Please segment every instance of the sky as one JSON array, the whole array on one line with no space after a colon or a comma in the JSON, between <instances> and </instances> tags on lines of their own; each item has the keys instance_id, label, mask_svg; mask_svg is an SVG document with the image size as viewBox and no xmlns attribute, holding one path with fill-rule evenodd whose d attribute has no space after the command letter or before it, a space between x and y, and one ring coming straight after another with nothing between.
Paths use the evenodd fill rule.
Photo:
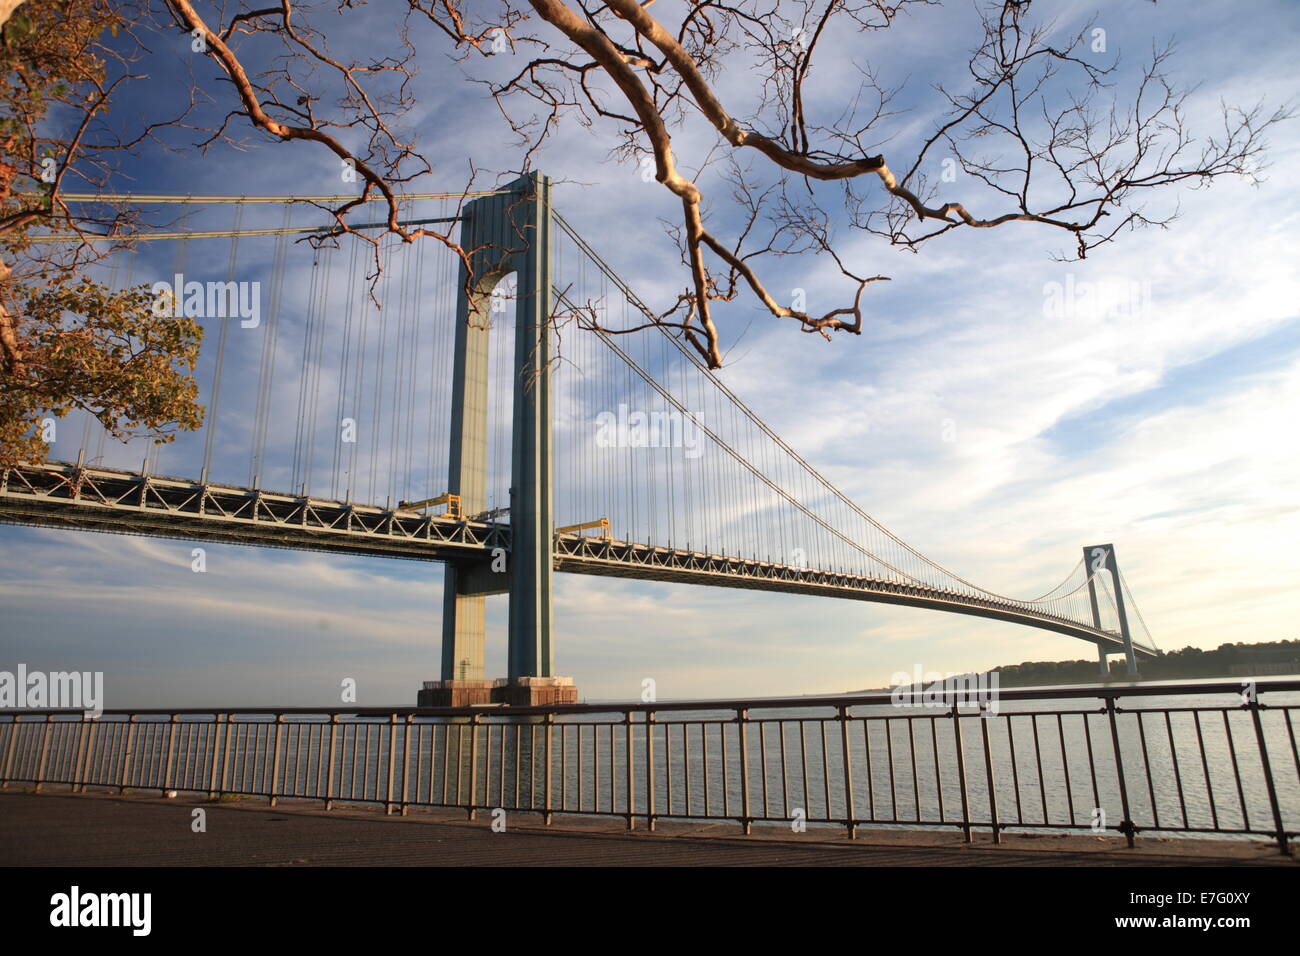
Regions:
<instances>
[{"instance_id":1,"label":"sky","mask_svg":"<svg viewBox=\"0 0 1300 956\"><path fill-rule=\"evenodd\" d=\"M839 225L845 261L892 278L867 291L864 334L824 342L741 301L718 311L728 358L719 378L807 460L873 516L931 558L991 590L1029 596L1048 590L1079 559L1082 546L1111 541L1152 635L1162 649L1300 638L1300 529L1296 423L1300 418L1300 286L1296 266L1300 122L1275 128L1262 185L1224 179L1206 190L1173 191L1181 216L1169 229L1137 232L1075 264L1053 260L1065 247L1060 236L1024 223L987 231L958 230L911 255ZM360 704L412 704L420 681L438 678L442 570L433 564L208 545L206 573L193 574L190 542L0 526L0 669L104 670L107 706L337 704L342 680L355 679ZM1030 660L1091 659L1093 646L1052 633L951 614L793 595L557 575L555 596L556 666L589 699L634 698L652 677L660 699L830 693L885 686L896 672L959 672ZM1159 38L1177 40L1173 76L1196 89L1187 114L1193 128L1213 127L1218 100L1275 106L1298 98L1293 63L1300 8L1282 3L1048 4L1063 30L1096 18L1128 73ZM675 216L676 200L611 154L611 130L567 125L539 152L534 165L556 179L555 205L646 301L665 306L686 280L659 220ZM814 77L827 111L851 87L854 64L868 62L901 90L882 151L905 169L916 140L936 119L935 82L959 83L970 43L971 6L954 3L904 19L894 40L843 38ZM505 178L519 157L498 114L441 49L422 61L412 122L435 168L418 186L429 191L463 188L468 161ZM128 169L137 192L332 192L336 160L307 144L271 144L253 134L248 151L144 152ZM810 312L835 306L845 290L827 261L806 255L772 262L764 274L774 289L807 289ZM1070 282L1139 293L1139 310L1077 308L1052 315L1047 289ZM505 598L489 601L488 673L505 674ZM718 79L719 96L739 115L753 99L752 74L734 69ZM676 139L680 161L691 170L713 145L707 130L694 118ZM712 170L701 175L720 232L736 223ZM309 296L305 277L295 272L284 292L290 313ZM141 109L164 94L141 89Z\"/></svg>"}]
</instances>

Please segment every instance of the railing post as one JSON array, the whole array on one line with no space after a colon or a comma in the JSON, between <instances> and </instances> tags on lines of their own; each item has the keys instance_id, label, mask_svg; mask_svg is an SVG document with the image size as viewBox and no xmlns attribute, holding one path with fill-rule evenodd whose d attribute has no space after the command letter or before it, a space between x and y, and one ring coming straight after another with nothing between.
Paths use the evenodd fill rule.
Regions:
<instances>
[{"instance_id":1,"label":"railing post","mask_svg":"<svg viewBox=\"0 0 1300 956\"><path fill-rule=\"evenodd\" d=\"M407 798L410 791L408 778L409 774L410 741L413 724L413 715L408 714L405 718L403 730L403 763L402 786L400 806L400 814L404 816L408 814Z\"/></svg>"},{"instance_id":2,"label":"railing post","mask_svg":"<svg viewBox=\"0 0 1300 956\"><path fill-rule=\"evenodd\" d=\"M17 739L20 732L21 725L17 714L13 714L8 723L10 730L10 735L7 743L3 779L0 783L0 789L8 790L10 780Z\"/></svg>"},{"instance_id":3,"label":"railing post","mask_svg":"<svg viewBox=\"0 0 1300 956\"><path fill-rule=\"evenodd\" d=\"M847 706L840 706L838 716L841 726L841 733L846 811L847 836L850 840L855 839L856 833L855 813L849 730L849 719Z\"/></svg>"},{"instance_id":4,"label":"railing post","mask_svg":"<svg viewBox=\"0 0 1300 956\"><path fill-rule=\"evenodd\" d=\"M270 764L270 776L269 785L266 789L266 805L273 806L279 803L279 768L282 762L281 755L285 738L285 715L276 713L276 754Z\"/></svg>"},{"instance_id":5,"label":"railing post","mask_svg":"<svg viewBox=\"0 0 1300 956\"><path fill-rule=\"evenodd\" d=\"M477 786L477 761L479 713L472 713L469 727L471 736L470 747L470 769L468 809L468 818L471 822L476 819L476 813L475 802ZM457 755L458 764L460 758L461 748L458 746ZM458 770L457 783L459 789L459 768ZM530 755L530 759L535 759L535 753ZM530 795L533 786L530 782ZM458 788L457 799L460 795ZM530 780L535 779L530 776Z\"/></svg>"},{"instance_id":6,"label":"railing post","mask_svg":"<svg viewBox=\"0 0 1300 956\"><path fill-rule=\"evenodd\" d=\"M752 834L752 822L750 818L749 785L749 771L747 739L748 710L743 708L737 708L737 716L741 765L742 813L742 828L745 835Z\"/></svg>"},{"instance_id":7,"label":"railing post","mask_svg":"<svg viewBox=\"0 0 1300 956\"><path fill-rule=\"evenodd\" d=\"M174 763L175 740L177 727L177 714L169 714L168 731L168 746L167 757L162 780L160 782L164 795L172 789L171 780Z\"/></svg>"},{"instance_id":8,"label":"railing post","mask_svg":"<svg viewBox=\"0 0 1300 956\"><path fill-rule=\"evenodd\" d=\"M128 719L128 731L127 738L119 782L119 794L123 794L127 788L127 781L131 765L136 727L137 715L131 714Z\"/></svg>"},{"instance_id":9,"label":"railing post","mask_svg":"<svg viewBox=\"0 0 1300 956\"><path fill-rule=\"evenodd\" d=\"M652 833L655 829L655 795L654 791L655 783L654 738L655 715L653 711L646 711L646 769L647 829Z\"/></svg>"},{"instance_id":10,"label":"railing post","mask_svg":"<svg viewBox=\"0 0 1300 956\"><path fill-rule=\"evenodd\" d=\"M93 749L92 744L95 728L98 722L96 718L86 718L83 713L82 726L83 732L80 742L78 760L74 774L72 792L85 792L86 778L90 756Z\"/></svg>"},{"instance_id":11,"label":"railing post","mask_svg":"<svg viewBox=\"0 0 1300 956\"><path fill-rule=\"evenodd\" d=\"M212 742L212 755L209 777L208 800L216 800L217 792L217 777L222 725L225 721L226 715L219 713L215 713L211 732Z\"/></svg>"},{"instance_id":12,"label":"railing post","mask_svg":"<svg viewBox=\"0 0 1300 956\"><path fill-rule=\"evenodd\" d=\"M1120 792L1123 818L1118 830L1125 835L1128 848L1134 848L1136 827L1131 819L1126 780L1122 759L1117 723L1117 715L1114 697L1105 697L1106 709L1109 719Z\"/></svg>"},{"instance_id":13,"label":"railing post","mask_svg":"<svg viewBox=\"0 0 1300 956\"><path fill-rule=\"evenodd\" d=\"M325 805L325 810L331 810L333 806L334 783L336 762L336 744L338 724L338 714L330 714L329 754L326 786Z\"/></svg>"},{"instance_id":14,"label":"railing post","mask_svg":"<svg viewBox=\"0 0 1300 956\"><path fill-rule=\"evenodd\" d=\"M972 832L970 816L968 788L964 757L964 740L960 722L961 718L958 705L954 697L951 714L953 720L955 744L959 774L962 805L962 826L964 837L964 842L970 843L972 839Z\"/></svg>"},{"instance_id":15,"label":"railing post","mask_svg":"<svg viewBox=\"0 0 1300 956\"><path fill-rule=\"evenodd\" d=\"M1289 855L1287 835L1284 827L1272 772L1260 715L1261 706L1256 695L1252 694L1248 707L1251 711L1259 749L1260 756L1274 821L1276 838L1280 852L1285 855Z\"/></svg>"},{"instance_id":16,"label":"railing post","mask_svg":"<svg viewBox=\"0 0 1300 956\"><path fill-rule=\"evenodd\" d=\"M47 713L42 726L42 733L41 752L35 779L34 792L40 792L47 760L52 715Z\"/></svg>"},{"instance_id":17,"label":"railing post","mask_svg":"<svg viewBox=\"0 0 1300 956\"><path fill-rule=\"evenodd\" d=\"M278 800L278 784L282 762L282 743L284 714L277 714L275 720L276 725L275 732L275 749L269 789L269 806L276 807Z\"/></svg>"},{"instance_id":18,"label":"railing post","mask_svg":"<svg viewBox=\"0 0 1300 956\"><path fill-rule=\"evenodd\" d=\"M634 803L635 784L634 763L633 726L633 715L630 709L625 712L626 771L627 815L627 830L635 830ZM613 755L611 751L611 764L613 760ZM614 797L611 792L611 802Z\"/></svg>"},{"instance_id":19,"label":"railing post","mask_svg":"<svg viewBox=\"0 0 1300 956\"><path fill-rule=\"evenodd\" d=\"M991 746L988 731L989 720L981 714L980 719L981 731L983 743L988 786L993 840L995 844L1001 843L1000 830L997 802L995 780L991 755Z\"/></svg>"},{"instance_id":20,"label":"railing post","mask_svg":"<svg viewBox=\"0 0 1300 956\"><path fill-rule=\"evenodd\" d=\"M555 714L546 713L546 792L545 801L542 805L542 821L547 826L551 826L551 728L555 723Z\"/></svg>"},{"instance_id":21,"label":"railing post","mask_svg":"<svg viewBox=\"0 0 1300 956\"><path fill-rule=\"evenodd\" d=\"M222 756L220 780L220 788L222 793L230 792L228 771L232 762L230 758L230 753L232 749L232 735L237 739L237 731L234 725L233 713L228 713L226 717L225 737Z\"/></svg>"},{"instance_id":22,"label":"railing post","mask_svg":"<svg viewBox=\"0 0 1300 956\"><path fill-rule=\"evenodd\" d=\"M387 789L385 807L385 815L391 815L394 808L393 797L395 777L396 742L397 714L390 715L389 730L388 768Z\"/></svg>"}]
</instances>

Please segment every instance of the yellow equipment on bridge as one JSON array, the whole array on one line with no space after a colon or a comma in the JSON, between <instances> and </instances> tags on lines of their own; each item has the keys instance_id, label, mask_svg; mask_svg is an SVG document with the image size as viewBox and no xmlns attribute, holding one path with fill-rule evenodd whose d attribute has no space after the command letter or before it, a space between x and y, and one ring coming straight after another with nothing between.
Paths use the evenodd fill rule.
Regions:
<instances>
[{"instance_id":1,"label":"yellow equipment on bridge","mask_svg":"<svg viewBox=\"0 0 1300 956\"><path fill-rule=\"evenodd\" d=\"M602 518L592 521L556 528L556 533L560 534L567 533L579 533L587 530L600 529L602 533L598 537L606 539L610 538L609 530L610 526L610 521L606 518Z\"/></svg>"},{"instance_id":2,"label":"yellow equipment on bridge","mask_svg":"<svg viewBox=\"0 0 1300 956\"><path fill-rule=\"evenodd\" d=\"M449 493L432 498L412 502L400 501L398 507L400 509L421 510L425 508L444 505L448 508L443 516L455 518L460 518L460 496Z\"/></svg>"}]
</instances>

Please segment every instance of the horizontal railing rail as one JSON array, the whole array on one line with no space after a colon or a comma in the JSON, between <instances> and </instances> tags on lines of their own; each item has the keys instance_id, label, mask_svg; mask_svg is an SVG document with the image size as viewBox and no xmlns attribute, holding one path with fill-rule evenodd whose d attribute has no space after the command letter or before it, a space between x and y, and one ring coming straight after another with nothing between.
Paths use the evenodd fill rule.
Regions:
<instances>
[{"instance_id":1,"label":"horizontal railing rail","mask_svg":"<svg viewBox=\"0 0 1300 956\"><path fill-rule=\"evenodd\" d=\"M658 820L734 821L748 834L754 824L845 828L851 836L862 827L959 828L967 841L981 829L998 841L1006 830L1115 832L1133 843L1141 833L1269 837L1285 852L1300 830L1300 759L1295 735L1300 698L1300 680L1103 686L998 690L969 707L969 689L927 691L908 701L895 692L806 698L578 704L547 707L413 708L409 707L132 709L92 716L66 709L0 711L0 785L138 790L245 797L382 805L389 814L423 806L507 816L516 813L602 815L653 828Z\"/></svg>"}]
</instances>

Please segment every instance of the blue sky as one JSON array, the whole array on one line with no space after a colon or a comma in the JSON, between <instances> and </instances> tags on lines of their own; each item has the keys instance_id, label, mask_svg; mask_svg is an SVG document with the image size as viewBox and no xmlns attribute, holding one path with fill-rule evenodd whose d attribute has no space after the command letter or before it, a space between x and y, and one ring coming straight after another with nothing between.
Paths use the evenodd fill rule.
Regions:
<instances>
[{"instance_id":1,"label":"blue sky","mask_svg":"<svg viewBox=\"0 0 1300 956\"><path fill-rule=\"evenodd\" d=\"M1300 577L1296 422L1300 415L1300 285L1296 272L1300 123L1276 129L1264 185L1223 181L1207 191L1177 193L1182 218L1169 229L1139 232L1077 264L1052 261L1062 238L1027 225L949 235L914 256L844 231L843 249L862 270L893 276L868 292L865 334L825 343L740 302L719 312L730 359L720 378L852 499L924 553L982 585L1009 594L1037 595L1061 579L1086 545L1111 540L1156 641L1165 648L1299 637ZM0 668L104 670L108 706L335 703L342 678L357 678L361 703L411 703L420 680L437 677L441 567L209 545L207 574L192 574L187 542L0 527ZM1057 635L959 616L808 597L558 576L556 601L557 667L592 698L634 697L652 676L661 698L831 692L884 685L895 671L956 671L1028 660L1091 657L1093 647ZM1276 105L1297 96L1293 60L1300 9L1284 3L1056 4L1063 28L1095 18L1130 69L1158 36L1177 38L1176 78L1200 86L1189 119L1203 129L1219 100ZM668 302L685 280L657 221L678 208L669 193L609 157L610 134L569 126L542 151L536 165L557 179L557 206L652 306ZM894 139L879 148L910 166L909 146L934 118L931 81L958 81L969 42L970 7L954 5L906 20L894 41L830 51L819 90L829 104L848 81L853 57L867 58L895 83L906 80ZM244 152L144 153L130 169L139 192L332 192L335 161L309 145L268 145ZM457 78L462 68L432 55L418 81L416 127L435 164L420 189L460 189L468 160L504 174L516 160L500 119ZM1046 285L1074 281L1150 289L1142 316L1043 315ZM836 304L843 288L826 262L807 257L774 262L764 274L774 289L808 289L810 311ZM505 599L491 601L488 672L505 673ZM694 119L676 139L680 160L690 169L712 142ZM724 72L719 94L739 114L753 94L748 73ZM285 285L289 307L306 300L306 281L300 273ZM196 267L225 274L219 253L194 252ZM713 206L720 232L736 220L719 195ZM249 263L240 275L263 276L266 263Z\"/></svg>"}]
</instances>

